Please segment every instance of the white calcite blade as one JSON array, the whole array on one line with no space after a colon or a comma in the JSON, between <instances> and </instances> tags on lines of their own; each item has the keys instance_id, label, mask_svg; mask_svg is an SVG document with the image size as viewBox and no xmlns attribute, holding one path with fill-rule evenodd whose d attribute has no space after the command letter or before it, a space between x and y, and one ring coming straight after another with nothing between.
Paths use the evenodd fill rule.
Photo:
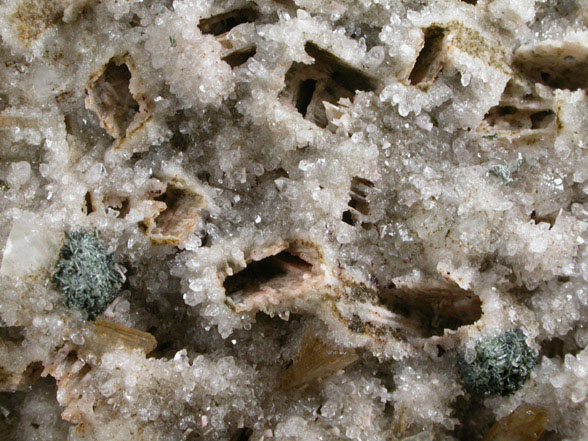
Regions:
<instances>
[{"instance_id":1,"label":"white calcite blade","mask_svg":"<svg viewBox=\"0 0 588 441\"><path fill-rule=\"evenodd\" d=\"M56 262L61 244L63 240L63 233L47 227L43 222L24 218L20 218L14 222L4 249L0 270L0 274L15 277L21 277L38 275L50 270Z\"/></svg>"}]
</instances>

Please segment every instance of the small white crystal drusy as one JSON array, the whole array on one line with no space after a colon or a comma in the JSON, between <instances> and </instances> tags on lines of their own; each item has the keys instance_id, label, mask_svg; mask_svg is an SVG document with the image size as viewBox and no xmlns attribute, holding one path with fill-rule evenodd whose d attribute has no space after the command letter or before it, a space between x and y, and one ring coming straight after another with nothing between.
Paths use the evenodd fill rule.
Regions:
<instances>
[{"instance_id":1,"label":"small white crystal drusy","mask_svg":"<svg viewBox=\"0 0 588 441\"><path fill-rule=\"evenodd\" d=\"M491 440L538 439L545 430L552 440L588 440L588 171L588 5L586 1L476 0L389 1L373 0L129 0L5 0L0 9L0 214L0 405L5 418L0 428L6 439L105 440ZM66 232L98 233L125 275L115 299L95 321L66 306L64 295L51 281ZM477 343L519 328L538 364L514 394L480 399L461 381L456 361L477 362Z\"/></svg>"}]
</instances>

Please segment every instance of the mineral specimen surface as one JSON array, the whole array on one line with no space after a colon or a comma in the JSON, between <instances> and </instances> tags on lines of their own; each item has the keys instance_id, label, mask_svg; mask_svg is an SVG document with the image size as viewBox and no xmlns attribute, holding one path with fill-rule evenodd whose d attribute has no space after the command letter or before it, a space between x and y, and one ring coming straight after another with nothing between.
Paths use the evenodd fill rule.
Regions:
<instances>
[{"instance_id":1,"label":"mineral specimen surface","mask_svg":"<svg viewBox=\"0 0 588 441\"><path fill-rule=\"evenodd\" d=\"M478 441L487 440L578 441L588 440L588 6L587 0L3 0L0 5L0 439L10 441L320 441Z\"/></svg>"}]
</instances>

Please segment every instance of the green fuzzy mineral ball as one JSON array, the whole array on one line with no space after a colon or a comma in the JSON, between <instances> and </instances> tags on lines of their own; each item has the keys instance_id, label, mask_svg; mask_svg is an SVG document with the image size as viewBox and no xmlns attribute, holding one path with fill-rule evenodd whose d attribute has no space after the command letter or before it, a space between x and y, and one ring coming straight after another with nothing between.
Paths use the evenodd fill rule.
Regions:
<instances>
[{"instance_id":1,"label":"green fuzzy mineral ball","mask_svg":"<svg viewBox=\"0 0 588 441\"><path fill-rule=\"evenodd\" d=\"M521 329L515 329L504 333L496 337L481 340L476 346L476 358L468 364L462 356L458 356L458 368L465 385L475 392L485 396L497 394L504 396L511 394L520 388L528 378L537 361L535 353L525 342L526 337Z\"/></svg>"},{"instance_id":2,"label":"green fuzzy mineral ball","mask_svg":"<svg viewBox=\"0 0 588 441\"><path fill-rule=\"evenodd\" d=\"M85 311L88 319L92 320L102 313L114 299L121 288L123 281L123 277L116 262L104 243L97 235L83 232L68 232L63 246L60 251L58 263L52 277L52 281L57 289L64 294L66 306L76 308Z\"/></svg>"}]
</instances>

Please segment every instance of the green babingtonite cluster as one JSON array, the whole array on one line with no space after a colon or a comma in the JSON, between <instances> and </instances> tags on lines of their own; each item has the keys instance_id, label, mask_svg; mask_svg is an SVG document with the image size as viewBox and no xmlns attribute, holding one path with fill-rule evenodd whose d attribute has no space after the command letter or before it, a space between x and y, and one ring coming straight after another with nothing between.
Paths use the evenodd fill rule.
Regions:
<instances>
[{"instance_id":1,"label":"green babingtonite cluster","mask_svg":"<svg viewBox=\"0 0 588 441\"><path fill-rule=\"evenodd\" d=\"M492 167L488 172L493 175L502 179L504 184L507 185L511 184L514 180L513 175L517 173L521 167L523 162L522 155L519 153L517 160L509 164L503 165L497 165Z\"/></svg>"},{"instance_id":2,"label":"green babingtonite cluster","mask_svg":"<svg viewBox=\"0 0 588 441\"><path fill-rule=\"evenodd\" d=\"M515 329L504 333L496 337L482 340L476 344L476 357L472 363L467 363L463 357L459 355L458 364L459 371L465 384L474 391L485 396L497 394L504 396L508 395L519 389L528 378L537 361L535 353L525 342L526 337L521 329Z\"/></svg>"},{"instance_id":3,"label":"green babingtonite cluster","mask_svg":"<svg viewBox=\"0 0 588 441\"><path fill-rule=\"evenodd\" d=\"M65 295L66 306L84 310L87 314L88 319L93 320L97 315L101 314L114 299L122 286L123 278L118 265L104 243L97 235L83 232L67 232L64 246L60 250L59 260L51 280L58 290Z\"/></svg>"}]
</instances>

